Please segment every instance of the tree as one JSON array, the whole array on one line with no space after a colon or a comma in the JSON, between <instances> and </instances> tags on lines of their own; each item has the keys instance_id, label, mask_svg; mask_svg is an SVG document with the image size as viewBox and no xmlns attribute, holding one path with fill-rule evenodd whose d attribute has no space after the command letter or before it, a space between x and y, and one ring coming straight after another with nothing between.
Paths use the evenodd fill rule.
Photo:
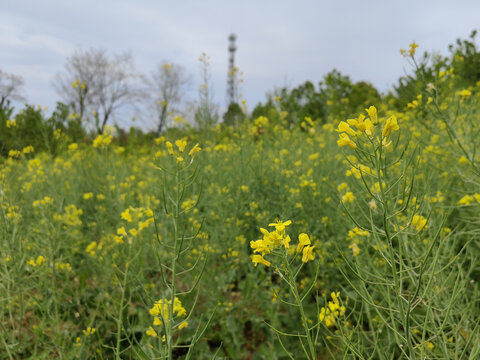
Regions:
<instances>
[{"instance_id":1,"label":"tree","mask_svg":"<svg viewBox=\"0 0 480 360\"><path fill-rule=\"evenodd\" d=\"M162 62L152 74L150 79L146 80L148 88L150 89L149 93L153 99L158 121L157 126L157 133L160 134L164 129L166 125L167 119L170 113L179 111L178 107L187 88L191 80L189 76L185 72L184 68L179 65L166 62Z\"/></svg>"},{"instance_id":2,"label":"tree","mask_svg":"<svg viewBox=\"0 0 480 360\"><path fill-rule=\"evenodd\" d=\"M304 119L306 117L310 117L315 121L323 121L325 113L325 101L319 92L315 89L315 85L311 81L307 81L303 84L302 84L290 91L288 88L281 89L279 93L279 98L281 110L288 112L288 117L287 119L289 123L296 123L300 124Z\"/></svg>"},{"instance_id":3,"label":"tree","mask_svg":"<svg viewBox=\"0 0 480 360\"><path fill-rule=\"evenodd\" d=\"M87 51L77 50L66 62L64 72L57 74L54 84L55 89L63 99L82 120L92 120L85 114L94 114L95 128L99 133L103 132L105 126L118 109L127 105L133 105L141 98L142 93L135 83L139 76L135 72L131 55L127 53L109 58L104 50L96 50L92 49Z\"/></svg>"},{"instance_id":4,"label":"tree","mask_svg":"<svg viewBox=\"0 0 480 360\"><path fill-rule=\"evenodd\" d=\"M230 126L238 126L240 123L245 117L245 115L242 109L238 103L234 102L228 106L227 112L223 115L223 123Z\"/></svg>"},{"instance_id":5,"label":"tree","mask_svg":"<svg viewBox=\"0 0 480 360\"><path fill-rule=\"evenodd\" d=\"M8 105L9 101L13 100L20 101L24 101L25 99L21 94L22 88L23 90L24 81L22 77L17 75L7 73L1 70L0 71L0 109L5 109Z\"/></svg>"}]
</instances>

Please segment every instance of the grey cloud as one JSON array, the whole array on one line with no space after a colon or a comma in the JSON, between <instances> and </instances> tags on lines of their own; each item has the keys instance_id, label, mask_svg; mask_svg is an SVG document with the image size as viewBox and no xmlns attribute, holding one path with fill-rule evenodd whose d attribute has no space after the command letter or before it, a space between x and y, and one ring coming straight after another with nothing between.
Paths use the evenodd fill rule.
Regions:
<instances>
[{"instance_id":1,"label":"grey cloud","mask_svg":"<svg viewBox=\"0 0 480 360\"><path fill-rule=\"evenodd\" d=\"M56 72L61 70L66 58L76 48L103 48L112 53L131 51L138 69L148 75L162 59L182 64L195 77L196 83L200 84L198 57L204 51L212 58L212 78L216 101L224 106L227 68L227 36L232 30L238 34L237 64L245 74L242 92L251 106L264 99L264 93L287 82L294 86L308 79L316 83L334 67L356 80L368 80L384 92L409 68L399 53L399 48L406 47L413 40L420 44L419 50L436 50L447 53L447 45L459 37L466 37L477 25L480 2L471 0L455 3L448 1L334 1L215 1L211 0L155 1L88 0L82 1L21 1L7 0L0 18L0 69L22 75L25 79L29 102L53 106L58 98L49 82ZM193 100L196 96L193 90L189 95Z\"/></svg>"}]
</instances>

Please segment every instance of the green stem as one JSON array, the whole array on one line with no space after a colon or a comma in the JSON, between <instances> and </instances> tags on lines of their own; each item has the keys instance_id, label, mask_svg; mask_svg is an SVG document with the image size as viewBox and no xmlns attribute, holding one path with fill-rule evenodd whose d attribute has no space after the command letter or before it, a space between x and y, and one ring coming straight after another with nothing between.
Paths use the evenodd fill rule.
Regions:
<instances>
[{"instance_id":1,"label":"green stem","mask_svg":"<svg viewBox=\"0 0 480 360\"><path fill-rule=\"evenodd\" d=\"M306 317L302 302L297 289L294 276L293 276L291 267L286 257L286 253L284 253L284 264L286 265L288 274L289 284L295 299L299 307L301 316L302 325L303 325L308 344L311 357L312 360L315 359L315 349L314 345L309 328L308 327L307 317Z\"/></svg>"},{"instance_id":2,"label":"green stem","mask_svg":"<svg viewBox=\"0 0 480 360\"><path fill-rule=\"evenodd\" d=\"M121 298L119 308L119 314L117 320L117 331L116 354L116 358L117 360L121 360L120 353L120 349L121 339L123 324L123 311L127 281L127 277L128 271L130 264L129 265L130 255L130 245L129 243L129 248L126 266L125 269L123 280L121 292Z\"/></svg>"},{"instance_id":3,"label":"green stem","mask_svg":"<svg viewBox=\"0 0 480 360\"><path fill-rule=\"evenodd\" d=\"M173 338L172 334L173 324L173 316L174 304L176 292L176 269L178 234L178 224L179 210L180 194L179 190L180 182L180 171L179 164L177 164L175 179L176 179L176 199L174 209L173 219L174 233L174 250L171 269L172 269L171 294L168 318L166 330L167 334L167 343L168 359L171 360L173 359Z\"/></svg>"}]
</instances>

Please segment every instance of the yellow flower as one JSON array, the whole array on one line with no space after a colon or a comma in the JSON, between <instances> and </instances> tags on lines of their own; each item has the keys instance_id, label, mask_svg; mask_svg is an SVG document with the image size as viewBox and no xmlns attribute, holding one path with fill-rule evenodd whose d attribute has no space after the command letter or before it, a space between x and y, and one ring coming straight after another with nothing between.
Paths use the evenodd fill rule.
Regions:
<instances>
[{"instance_id":1,"label":"yellow flower","mask_svg":"<svg viewBox=\"0 0 480 360\"><path fill-rule=\"evenodd\" d=\"M82 331L85 336L89 336L94 334L96 330L95 328L87 327L88 328Z\"/></svg>"},{"instance_id":2,"label":"yellow flower","mask_svg":"<svg viewBox=\"0 0 480 360\"><path fill-rule=\"evenodd\" d=\"M416 214L416 215L413 216L411 224L417 231L421 231L422 229L426 227L427 219L422 216L420 216Z\"/></svg>"},{"instance_id":3,"label":"yellow flower","mask_svg":"<svg viewBox=\"0 0 480 360\"><path fill-rule=\"evenodd\" d=\"M83 195L83 199L87 200L92 198L93 197L93 193L91 192L87 192L89 193L84 193Z\"/></svg>"},{"instance_id":4,"label":"yellow flower","mask_svg":"<svg viewBox=\"0 0 480 360\"><path fill-rule=\"evenodd\" d=\"M385 137L389 135L392 130L396 131L400 129L399 128L396 117L397 116L393 115L389 118L388 118L385 124L382 132L382 136Z\"/></svg>"},{"instance_id":5,"label":"yellow flower","mask_svg":"<svg viewBox=\"0 0 480 360\"><path fill-rule=\"evenodd\" d=\"M121 218L129 222L132 222L132 217L130 213L130 208L126 209L125 211L121 213Z\"/></svg>"},{"instance_id":6,"label":"yellow flower","mask_svg":"<svg viewBox=\"0 0 480 360\"><path fill-rule=\"evenodd\" d=\"M202 150L199 146L198 142L190 151L189 154L190 157L193 157L194 155Z\"/></svg>"},{"instance_id":7,"label":"yellow flower","mask_svg":"<svg viewBox=\"0 0 480 360\"><path fill-rule=\"evenodd\" d=\"M377 121L377 111L376 107L372 105L367 109L364 110L368 113L368 114L370 118L374 125Z\"/></svg>"},{"instance_id":8,"label":"yellow flower","mask_svg":"<svg viewBox=\"0 0 480 360\"><path fill-rule=\"evenodd\" d=\"M188 143L184 140L177 140L176 139L175 144L178 148L181 153L183 153L184 150L187 144Z\"/></svg>"},{"instance_id":9,"label":"yellow flower","mask_svg":"<svg viewBox=\"0 0 480 360\"><path fill-rule=\"evenodd\" d=\"M470 195L466 194L468 195L463 196L458 202L459 205L469 205L474 201L474 197Z\"/></svg>"},{"instance_id":10,"label":"yellow flower","mask_svg":"<svg viewBox=\"0 0 480 360\"><path fill-rule=\"evenodd\" d=\"M186 309L183 307L181 302L180 299L176 298L175 298L174 302L174 306L173 311L177 313L177 316L186 316L187 314Z\"/></svg>"},{"instance_id":11,"label":"yellow flower","mask_svg":"<svg viewBox=\"0 0 480 360\"><path fill-rule=\"evenodd\" d=\"M352 243L354 244L349 245L349 248L352 250L353 256L357 256L359 254L360 250L357 244L356 243Z\"/></svg>"},{"instance_id":12,"label":"yellow flower","mask_svg":"<svg viewBox=\"0 0 480 360\"><path fill-rule=\"evenodd\" d=\"M167 141L166 144L169 154L173 156L174 154L173 150L173 146L171 142L169 141Z\"/></svg>"},{"instance_id":13,"label":"yellow flower","mask_svg":"<svg viewBox=\"0 0 480 360\"><path fill-rule=\"evenodd\" d=\"M187 321L183 321L178 327L179 331L180 330L188 326L188 322Z\"/></svg>"},{"instance_id":14,"label":"yellow flower","mask_svg":"<svg viewBox=\"0 0 480 360\"><path fill-rule=\"evenodd\" d=\"M262 255L252 255L252 261L255 265L255 268L259 263L263 264L268 267L272 264L271 263L264 259Z\"/></svg>"},{"instance_id":15,"label":"yellow flower","mask_svg":"<svg viewBox=\"0 0 480 360\"><path fill-rule=\"evenodd\" d=\"M36 261L36 265L39 266L43 264L44 262L45 264L45 259L44 257L40 255L40 256L37 257Z\"/></svg>"},{"instance_id":16,"label":"yellow flower","mask_svg":"<svg viewBox=\"0 0 480 360\"><path fill-rule=\"evenodd\" d=\"M351 192L346 192L344 196L343 194L341 201L343 202L346 202L353 203L355 199L355 197L353 193Z\"/></svg>"},{"instance_id":17,"label":"yellow flower","mask_svg":"<svg viewBox=\"0 0 480 360\"><path fill-rule=\"evenodd\" d=\"M28 146L23 149L23 153L26 154L33 153L34 151L34 147L32 146Z\"/></svg>"},{"instance_id":18,"label":"yellow flower","mask_svg":"<svg viewBox=\"0 0 480 360\"><path fill-rule=\"evenodd\" d=\"M341 121L338 126L337 130L335 131L342 133L346 133L351 136L353 137L357 136L357 132L352 129L347 122L343 121Z\"/></svg>"},{"instance_id":19,"label":"yellow flower","mask_svg":"<svg viewBox=\"0 0 480 360\"><path fill-rule=\"evenodd\" d=\"M271 226L275 227L276 231L281 234L283 234L285 230L292 222L291 220L286 220L288 221L283 222L279 220L277 223L271 223L267 226Z\"/></svg>"},{"instance_id":20,"label":"yellow flower","mask_svg":"<svg viewBox=\"0 0 480 360\"><path fill-rule=\"evenodd\" d=\"M357 119L348 119L347 122L350 126L354 126L361 132L365 131L365 121L364 123L365 116L362 114L361 113Z\"/></svg>"},{"instance_id":21,"label":"yellow flower","mask_svg":"<svg viewBox=\"0 0 480 360\"><path fill-rule=\"evenodd\" d=\"M419 47L419 45L414 42L413 42L409 45L410 47L409 49L409 53L412 57L415 53L416 51L417 50L415 49Z\"/></svg>"},{"instance_id":22,"label":"yellow flower","mask_svg":"<svg viewBox=\"0 0 480 360\"><path fill-rule=\"evenodd\" d=\"M365 122L365 132L367 135L372 136L372 130L374 126L371 120L369 119L368 118Z\"/></svg>"},{"instance_id":23,"label":"yellow flower","mask_svg":"<svg viewBox=\"0 0 480 360\"><path fill-rule=\"evenodd\" d=\"M176 160L177 162L177 164L179 164L184 161L183 157L179 156L178 156Z\"/></svg>"},{"instance_id":24,"label":"yellow flower","mask_svg":"<svg viewBox=\"0 0 480 360\"><path fill-rule=\"evenodd\" d=\"M138 232L137 231L135 228L133 228L129 230L129 232L132 236L136 236Z\"/></svg>"},{"instance_id":25,"label":"yellow flower","mask_svg":"<svg viewBox=\"0 0 480 360\"><path fill-rule=\"evenodd\" d=\"M316 247L314 246L307 246L303 248L303 252L302 261L304 263L306 263L311 260L314 260L315 256L315 254L312 250Z\"/></svg>"},{"instance_id":26,"label":"yellow flower","mask_svg":"<svg viewBox=\"0 0 480 360\"><path fill-rule=\"evenodd\" d=\"M381 143L383 148L385 148L389 147L392 143L392 141L388 141L388 138L387 137L383 137L382 142L377 136L377 140L379 144Z\"/></svg>"},{"instance_id":27,"label":"yellow flower","mask_svg":"<svg viewBox=\"0 0 480 360\"><path fill-rule=\"evenodd\" d=\"M461 96L461 97L466 99L466 98L470 97L472 93L470 93L472 92L466 89L463 90L458 92L457 91L457 95Z\"/></svg>"},{"instance_id":28,"label":"yellow flower","mask_svg":"<svg viewBox=\"0 0 480 360\"><path fill-rule=\"evenodd\" d=\"M155 330L150 326L148 330L147 329L146 333L148 336L157 337L157 334Z\"/></svg>"},{"instance_id":29,"label":"yellow flower","mask_svg":"<svg viewBox=\"0 0 480 360\"><path fill-rule=\"evenodd\" d=\"M299 236L299 243L297 246L297 253L299 253L303 250L304 246L311 245L311 242L309 236L305 233L301 233Z\"/></svg>"},{"instance_id":30,"label":"yellow flower","mask_svg":"<svg viewBox=\"0 0 480 360\"><path fill-rule=\"evenodd\" d=\"M337 145L340 147L347 146L351 148L352 149L356 149L357 147L356 143L351 140L347 134L343 133L341 133L340 135L339 133L339 138L337 141Z\"/></svg>"}]
</instances>

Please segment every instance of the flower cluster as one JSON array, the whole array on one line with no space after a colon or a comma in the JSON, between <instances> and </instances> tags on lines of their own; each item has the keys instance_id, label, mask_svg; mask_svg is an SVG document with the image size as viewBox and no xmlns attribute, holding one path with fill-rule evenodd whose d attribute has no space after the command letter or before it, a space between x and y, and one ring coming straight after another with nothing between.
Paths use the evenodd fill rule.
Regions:
<instances>
[{"instance_id":1,"label":"flower cluster","mask_svg":"<svg viewBox=\"0 0 480 360\"><path fill-rule=\"evenodd\" d=\"M375 125L379 123L377 116L377 110L374 106L370 106L366 111L369 117L367 118L362 114L356 119L349 119L345 122L344 120L340 122L336 131L339 133L339 138L337 141L337 145L341 147L347 146L355 150L359 144L354 140L363 134L367 135L370 139L374 136ZM391 132L399 130L396 116L392 114L385 122L382 129L382 141L377 137L378 142L382 144L385 148L391 144L387 139ZM355 130L352 126L353 126L357 129Z\"/></svg>"},{"instance_id":2,"label":"flower cluster","mask_svg":"<svg viewBox=\"0 0 480 360\"><path fill-rule=\"evenodd\" d=\"M121 213L121 219L125 220L128 223L137 224L137 227L133 227L128 230L128 234L129 234L133 237L137 236L141 231L149 227L154 221L154 217L153 211L149 208L133 208L131 206ZM123 226L117 229L117 235L114 236L116 243L123 243L123 238L127 236L127 229ZM147 218L144 220L142 219Z\"/></svg>"},{"instance_id":3,"label":"flower cluster","mask_svg":"<svg viewBox=\"0 0 480 360\"><path fill-rule=\"evenodd\" d=\"M153 324L155 326L161 326L171 318L170 310L171 306L171 301L166 299L161 299L156 301L153 307L148 311L153 317L154 315ZM181 317L185 317L187 314L186 309L182 305L181 301L176 297L175 297L173 305L173 316L178 318ZM157 333L151 325L146 332L146 334L153 337L158 337ZM185 319L178 324L178 329L182 329L188 326L188 323Z\"/></svg>"},{"instance_id":4,"label":"flower cluster","mask_svg":"<svg viewBox=\"0 0 480 360\"><path fill-rule=\"evenodd\" d=\"M99 135L95 138L93 142L93 146L96 148L104 148L108 147L111 143L113 139L113 133L114 129L113 128L109 126L105 126L104 133Z\"/></svg>"},{"instance_id":5,"label":"flower cluster","mask_svg":"<svg viewBox=\"0 0 480 360\"><path fill-rule=\"evenodd\" d=\"M45 196L43 199L39 200L37 200L33 201L32 206L35 208L42 206L44 206L48 205L53 204L54 200L50 197L49 196Z\"/></svg>"},{"instance_id":6,"label":"flower cluster","mask_svg":"<svg viewBox=\"0 0 480 360\"><path fill-rule=\"evenodd\" d=\"M79 88L82 90L85 90L86 86L86 83L84 82L80 82L82 81L78 79L76 80L72 83L72 86L74 89Z\"/></svg>"},{"instance_id":7,"label":"flower cluster","mask_svg":"<svg viewBox=\"0 0 480 360\"><path fill-rule=\"evenodd\" d=\"M401 55L405 57L409 56L411 57L415 55L416 49L417 48L420 46L414 42L412 42L409 46L409 50L401 49L400 50Z\"/></svg>"},{"instance_id":8,"label":"flower cluster","mask_svg":"<svg viewBox=\"0 0 480 360\"><path fill-rule=\"evenodd\" d=\"M43 265L45 262L45 258L41 255L39 256L38 256L36 260L32 258L27 262L27 265L34 267Z\"/></svg>"},{"instance_id":9,"label":"flower cluster","mask_svg":"<svg viewBox=\"0 0 480 360\"><path fill-rule=\"evenodd\" d=\"M255 254L251 256L252 261L256 266L260 263L268 267L272 264L263 257L278 248L282 248L289 254L295 252L295 249L290 247L291 238L286 233L286 229L293 222L290 220L284 222L280 221L269 224L269 227L275 227L275 230L270 232L263 228L259 228L263 235L263 238L255 241L250 241L250 246ZM302 253L302 262L306 263L309 261L314 260L315 256L314 250L315 246L311 246L311 241L308 235L304 233L299 235L299 242L296 249L296 253Z\"/></svg>"},{"instance_id":10,"label":"flower cluster","mask_svg":"<svg viewBox=\"0 0 480 360\"><path fill-rule=\"evenodd\" d=\"M331 295L332 301L328 301L327 307L322 307L320 311L319 317L319 321L324 323L328 327L333 327L336 323L336 319L340 316L344 316L346 309L346 307L340 304L339 298L340 296L340 292L332 292Z\"/></svg>"},{"instance_id":11,"label":"flower cluster","mask_svg":"<svg viewBox=\"0 0 480 360\"><path fill-rule=\"evenodd\" d=\"M166 141L166 145L168 152L171 156L176 158L177 165L185 160L182 156L184 152L187 145L187 141L184 139L179 139L175 141L175 146L176 146L178 150L175 150L173 145L170 141ZM189 152L188 155L193 159L196 153L197 153L202 150L199 146L198 142Z\"/></svg>"}]
</instances>

